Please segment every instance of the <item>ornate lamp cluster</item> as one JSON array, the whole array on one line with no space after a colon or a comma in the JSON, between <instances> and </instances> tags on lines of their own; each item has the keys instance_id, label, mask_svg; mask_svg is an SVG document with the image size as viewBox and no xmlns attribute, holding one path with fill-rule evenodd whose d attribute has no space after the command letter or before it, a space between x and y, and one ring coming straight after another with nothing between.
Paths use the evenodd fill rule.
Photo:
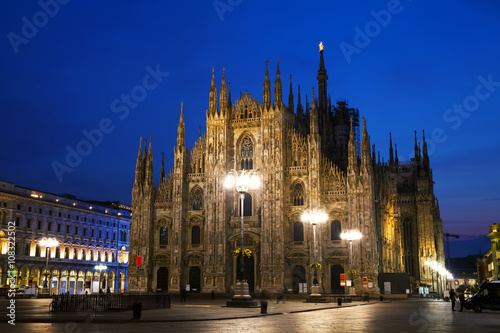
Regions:
<instances>
[{"instance_id":1,"label":"ornate lamp cluster","mask_svg":"<svg viewBox=\"0 0 500 333\"><path fill-rule=\"evenodd\" d=\"M48 277L49 273L48 268L48 257L49 259L48 249L59 245L59 241L58 241L54 238L47 238L43 237L39 242L40 245L46 247L46 258L45 277L43 293L49 293L48 284Z\"/></svg>"},{"instance_id":2,"label":"ornate lamp cluster","mask_svg":"<svg viewBox=\"0 0 500 333\"><path fill-rule=\"evenodd\" d=\"M41 246L45 246L47 248L51 248L56 246L60 243L54 238L45 238L45 237L41 239L39 243Z\"/></svg>"},{"instance_id":3,"label":"ornate lamp cluster","mask_svg":"<svg viewBox=\"0 0 500 333\"><path fill-rule=\"evenodd\" d=\"M348 231L343 231L340 236L342 240L350 240L348 241L358 240L362 238L362 234L359 231L355 230L346 230Z\"/></svg>"},{"instance_id":4,"label":"ornate lamp cluster","mask_svg":"<svg viewBox=\"0 0 500 333\"><path fill-rule=\"evenodd\" d=\"M260 180L258 176L256 171L252 170L241 170L239 174L235 170L231 170L226 177L224 184L226 189L230 189L234 187L236 188L237 192L242 193L246 192L250 189L257 189L260 185Z\"/></svg>"}]
</instances>

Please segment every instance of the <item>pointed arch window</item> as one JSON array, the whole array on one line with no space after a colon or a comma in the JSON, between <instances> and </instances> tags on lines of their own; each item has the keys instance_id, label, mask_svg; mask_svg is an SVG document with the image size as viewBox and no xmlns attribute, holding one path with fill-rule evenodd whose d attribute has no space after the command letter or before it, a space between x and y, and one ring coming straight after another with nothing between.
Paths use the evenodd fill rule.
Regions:
<instances>
[{"instance_id":1,"label":"pointed arch window","mask_svg":"<svg viewBox=\"0 0 500 333\"><path fill-rule=\"evenodd\" d=\"M341 236L340 238L341 232L341 225L340 221L336 220L335 220L331 222L331 240L341 240Z\"/></svg>"},{"instance_id":2,"label":"pointed arch window","mask_svg":"<svg viewBox=\"0 0 500 333\"><path fill-rule=\"evenodd\" d=\"M252 198L251 194L247 193L245 193L245 198L243 204L243 216L252 216ZM239 214L237 215L241 216L241 200L238 200L239 204Z\"/></svg>"},{"instance_id":3,"label":"pointed arch window","mask_svg":"<svg viewBox=\"0 0 500 333\"><path fill-rule=\"evenodd\" d=\"M200 244L200 227L198 226L193 226L192 229L191 239L191 243L195 245L196 244Z\"/></svg>"},{"instance_id":4,"label":"pointed arch window","mask_svg":"<svg viewBox=\"0 0 500 333\"><path fill-rule=\"evenodd\" d=\"M293 233L293 237L294 241L304 241L304 232L303 223L301 222L295 222L294 225Z\"/></svg>"},{"instance_id":5,"label":"pointed arch window","mask_svg":"<svg viewBox=\"0 0 500 333\"><path fill-rule=\"evenodd\" d=\"M241 151L240 149L241 157L241 169L248 170L253 169L253 143L251 139L247 135L243 140L241 144Z\"/></svg>"},{"instance_id":6,"label":"pointed arch window","mask_svg":"<svg viewBox=\"0 0 500 333\"><path fill-rule=\"evenodd\" d=\"M163 245L168 245L168 228L166 227L162 227L160 230L160 246Z\"/></svg>"},{"instance_id":7,"label":"pointed arch window","mask_svg":"<svg viewBox=\"0 0 500 333\"><path fill-rule=\"evenodd\" d=\"M202 189L198 187L193 191L192 196L192 210L202 210L203 208L204 202L203 193Z\"/></svg>"},{"instance_id":8,"label":"pointed arch window","mask_svg":"<svg viewBox=\"0 0 500 333\"><path fill-rule=\"evenodd\" d=\"M403 220L403 248L404 246L403 253L403 258L405 266L405 271L410 275L414 275L414 266L413 243L412 239L413 235L412 220L408 217Z\"/></svg>"},{"instance_id":9,"label":"pointed arch window","mask_svg":"<svg viewBox=\"0 0 500 333\"><path fill-rule=\"evenodd\" d=\"M304 190L302 184L298 183L296 184L295 185L293 191L293 205L296 206L303 206L304 204Z\"/></svg>"}]
</instances>

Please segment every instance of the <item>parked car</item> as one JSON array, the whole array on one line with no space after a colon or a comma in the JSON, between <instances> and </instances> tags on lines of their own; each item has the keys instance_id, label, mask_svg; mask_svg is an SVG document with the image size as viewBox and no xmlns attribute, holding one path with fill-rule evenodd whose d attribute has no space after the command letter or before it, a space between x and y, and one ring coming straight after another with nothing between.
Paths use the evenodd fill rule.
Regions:
<instances>
[{"instance_id":1,"label":"parked car","mask_svg":"<svg viewBox=\"0 0 500 333\"><path fill-rule=\"evenodd\" d=\"M464 305L466 309L472 309L476 312L480 312L484 309L496 310L500 310L500 280L494 280L482 284L478 292L468 299Z\"/></svg>"}]
</instances>

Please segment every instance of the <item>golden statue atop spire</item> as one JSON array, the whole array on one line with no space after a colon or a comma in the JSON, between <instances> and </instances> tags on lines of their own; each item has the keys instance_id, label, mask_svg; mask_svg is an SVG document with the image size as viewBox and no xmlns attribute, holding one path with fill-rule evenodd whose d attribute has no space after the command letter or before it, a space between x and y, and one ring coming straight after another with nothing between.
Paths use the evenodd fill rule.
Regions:
<instances>
[{"instance_id":1,"label":"golden statue atop spire","mask_svg":"<svg viewBox=\"0 0 500 333\"><path fill-rule=\"evenodd\" d=\"M324 47L322 42L320 40L319 42L319 51L322 52Z\"/></svg>"}]
</instances>

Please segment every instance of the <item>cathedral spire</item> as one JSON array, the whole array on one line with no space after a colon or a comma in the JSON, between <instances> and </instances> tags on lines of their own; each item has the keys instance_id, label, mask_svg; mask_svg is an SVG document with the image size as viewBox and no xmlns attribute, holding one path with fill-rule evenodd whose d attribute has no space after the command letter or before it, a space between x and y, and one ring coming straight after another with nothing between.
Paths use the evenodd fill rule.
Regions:
<instances>
[{"instance_id":1,"label":"cathedral spire","mask_svg":"<svg viewBox=\"0 0 500 333\"><path fill-rule=\"evenodd\" d=\"M209 98L209 113L208 113L210 117L214 116L214 115L217 111L217 90L215 84L214 67L212 67L212 75L210 91Z\"/></svg>"},{"instance_id":2,"label":"cathedral spire","mask_svg":"<svg viewBox=\"0 0 500 333\"><path fill-rule=\"evenodd\" d=\"M289 103L288 108L289 110L293 115L294 111L294 99L292 85L292 76L290 73L290 84L289 99Z\"/></svg>"},{"instance_id":3,"label":"cathedral spire","mask_svg":"<svg viewBox=\"0 0 500 333\"><path fill-rule=\"evenodd\" d=\"M318 107L321 113L326 113L328 107L327 102L328 104L327 95L327 82L328 78L326 69L324 64L323 49L324 47L322 42L320 42L319 45L320 58L320 62L317 79L318 81Z\"/></svg>"},{"instance_id":4,"label":"cathedral spire","mask_svg":"<svg viewBox=\"0 0 500 333\"><path fill-rule=\"evenodd\" d=\"M263 101L264 109L269 109L271 106L271 87L269 78L268 65L268 60L266 60L266 64L265 79L263 85Z\"/></svg>"},{"instance_id":5,"label":"cathedral spire","mask_svg":"<svg viewBox=\"0 0 500 333\"><path fill-rule=\"evenodd\" d=\"M370 141L367 130L366 121L364 117L362 117L363 127L362 131L361 150L361 158L363 165L367 166L368 168L371 164L371 160L370 162L371 157L370 150Z\"/></svg>"},{"instance_id":6,"label":"cathedral spire","mask_svg":"<svg viewBox=\"0 0 500 333\"><path fill-rule=\"evenodd\" d=\"M393 148L392 137L391 132L389 133L390 137L390 148L389 155L390 155L389 163L391 166L394 162L394 157Z\"/></svg>"},{"instance_id":7,"label":"cathedral spire","mask_svg":"<svg viewBox=\"0 0 500 333\"><path fill-rule=\"evenodd\" d=\"M351 116L350 121L350 130L348 146L348 170L355 171L357 167L357 156L356 143L353 126L353 119Z\"/></svg>"},{"instance_id":8,"label":"cathedral spire","mask_svg":"<svg viewBox=\"0 0 500 333\"><path fill-rule=\"evenodd\" d=\"M220 105L219 107L220 111L220 115L223 116L227 114L225 113L229 111L227 105L228 101L227 94L227 90L225 74L225 66L223 66L223 73L221 82L220 95L219 102L220 100Z\"/></svg>"},{"instance_id":9,"label":"cathedral spire","mask_svg":"<svg viewBox=\"0 0 500 333\"><path fill-rule=\"evenodd\" d=\"M372 147L372 163L375 164L376 162L376 153L375 144L373 144Z\"/></svg>"},{"instance_id":10,"label":"cathedral spire","mask_svg":"<svg viewBox=\"0 0 500 333\"><path fill-rule=\"evenodd\" d=\"M302 122L303 113L303 109L301 103L300 86L299 84L298 87L298 94L297 111L297 118L299 122Z\"/></svg>"},{"instance_id":11,"label":"cathedral spire","mask_svg":"<svg viewBox=\"0 0 500 333\"><path fill-rule=\"evenodd\" d=\"M178 127L177 142L177 146L179 147L184 146L185 140L185 127L183 119L183 102L181 102L181 110L179 123Z\"/></svg>"},{"instance_id":12,"label":"cathedral spire","mask_svg":"<svg viewBox=\"0 0 500 333\"><path fill-rule=\"evenodd\" d=\"M161 166L160 179L160 183L159 183L160 185L164 183L165 179L164 162L164 154L162 151L162 159Z\"/></svg>"},{"instance_id":13,"label":"cathedral spire","mask_svg":"<svg viewBox=\"0 0 500 333\"><path fill-rule=\"evenodd\" d=\"M318 114L315 100L314 89L314 85L312 88L312 103L310 117L310 133L319 133L318 116Z\"/></svg>"},{"instance_id":14,"label":"cathedral spire","mask_svg":"<svg viewBox=\"0 0 500 333\"><path fill-rule=\"evenodd\" d=\"M428 153L427 144L425 138L425 133L423 129L423 159L422 164L423 162L423 167L430 170L430 165Z\"/></svg>"},{"instance_id":15,"label":"cathedral spire","mask_svg":"<svg viewBox=\"0 0 500 333\"><path fill-rule=\"evenodd\" d=\"M277 60L277 66L275 83L274 102L274 109L281 108L282 104L282 84L280 76L279 63L279 57Z\"/></svg>"},{"instance_id":16,"label":"cathedral spire","mask_svg":"<svg viewBox=\"0 0 500 333\"><path fill-rule=\"evenodd\" d=\"M153 174L153 166L152 145L152 138L150 134L149 139L149 147L147 156L146 161L146 168L145 177L146 185L150 187L150 188L154 187Z\"/></svg>"},{"instance_id":17,"label":"cathedral spire","mask_svg":"<svg viewBox=\"0 0 500 333\"><path fill-rule=\"evenodd\" d=\"M140 137L140 143L136 165L135 180L134 184L138 184L138 183L142 182L142 178L143 172L142 173L143 168L143 164L142 147L142 137Z\"/></svg>"},{"instance_id":18,"label":"cathedral spire","mask_svg":"<svg viewBox=\"0 0 500 333\"><path fill-rule=\"evenodd\" d=\"M419 160L419 148L417 140L417 133L418 132L414 131L415 138L414 153L415 157L414 158L416 166Z\"/></svg>"}]
</instances>

